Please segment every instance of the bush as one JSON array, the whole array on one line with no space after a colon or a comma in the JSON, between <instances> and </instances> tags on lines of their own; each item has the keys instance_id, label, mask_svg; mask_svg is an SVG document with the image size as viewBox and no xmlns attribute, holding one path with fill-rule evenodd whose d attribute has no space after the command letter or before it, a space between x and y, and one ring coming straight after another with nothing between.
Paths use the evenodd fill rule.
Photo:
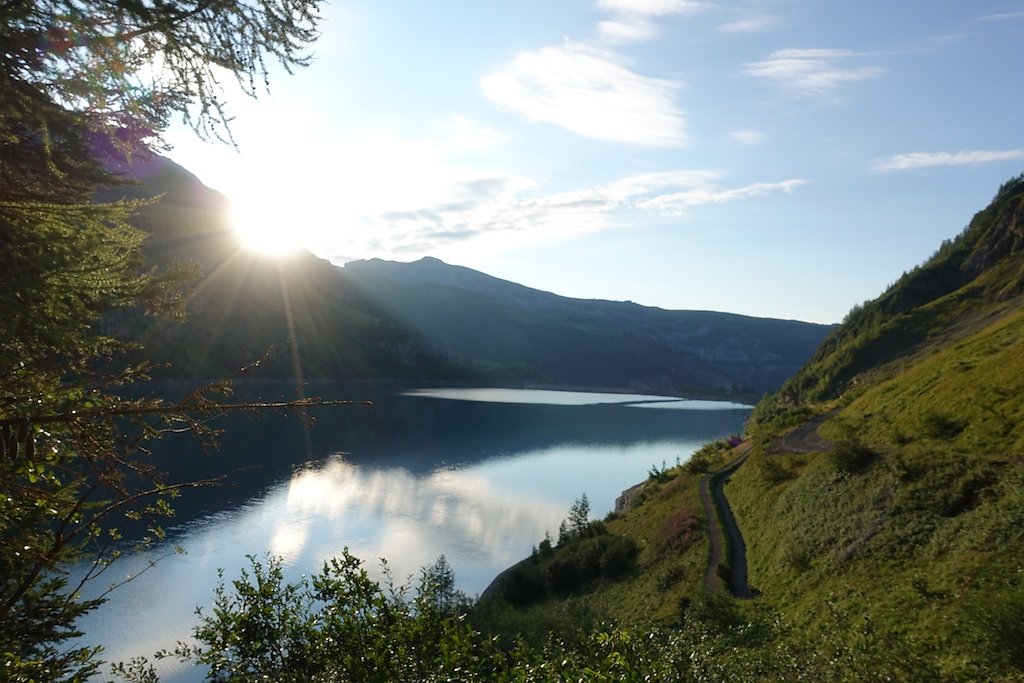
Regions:
<instances>
[{"instance_id":1,"label":"bush","mask_svg":"<svg viewBox=\"0 0 1024 683\"><path fill-rule=\"evenodd\" d=\"M657 465L652 465L648 472L648 479L660 483L665 483L674 478L674 474L670 474L665 462L663 461L660 470Z\"/></svg>"},{"instance_id":2,"label":"bush","mask_svg":"<svg viewBox=\"0 0 1024 683\"><path fill-rule=\"evenodd\" d=\"M528 605L541 599L546 594L544 577L539 566L533 563L522 563L510 569L503 579L501 585L502 595L509 604L520 606Z\"/></svg>"},{"instance_id":3,"label":"bush","mask_svg":"<svg viewBox=\"0 0 1024 683\"><path fill-rule=\"evenodd\" d=\"M770 483L777 483L795 478L796 473L782 464L777 456L766 456L759 460L758 467L761 474L766 481Z\"/></svg>"},{"instance_id":4,"label":"bush","mask_svg":"<svg viewBox=\"0 0 1024 683\"><path fill-rule=\"evenodd\" d=\"M602 576L613 579L621 577L632 570L639 552L639 547L632 539L619 536L607 536L599 539L599 564Z\"/></svg>"},{"instance_id":5,"label":"bush","mask_svg":"<svg viewBox=\"0 0 1024 683\"><path fill-rule=\"evenodd\" d=\"M675 564L665 571L658 577L656 585L659 591L664 592L668 590L682 579L685 573L682 566L678 564Z\"/></svg>"},{"instance_id":6,"label":"bush","mask_svg":"<svg viewBox=\"0 0 1024 683\"><path fill-rule=\"evenodd\" d=\"M785 551L783 559L788 566L798 573L802 573L806 571L810 568L810 555L807 550L790 545Z\"/></svg>"},{"instance_id":7,"label":"bush","mask_svg":"<svg viewBox=\"0 0 1024 683\"><path fill-rule=\"evenodd\" d=\"M705 445L693 454L684 466L687 472L691 474L698 474L706 472L724 463L724 454L729 450L729 441L725 440L720 440Z\"/></svg>"},{"instance_id":8,"label":"bush","mask_svg":"<svg viewBox=\"0 0 1024 683\"><path fill-rule=\"evenodd\" d=\"M192 643L180 643L173 652L157 653L207 668L207 680L268 680L291 682L318 680L454 680L476 657L475 633L459 614L462 598L453 588L450 568L443 559L423 570L418 586L379 584L370 577L360 561L344 551L342 556L326 562L320 574L291 583L284 581L281 561L272 557L265 565L250 557L251 568L227 586L222 579L215 591L214 609L200 612ZM141 658L114 671L134 681L155 680L147 663Z\"/></svg>"},{"instance_id":9,"label":"bush","mask_svg":"<svg viewBox=\"0 0 1024 683\"><path fill-rule=\"evenodd\" d=\"M652 539L655 544L663 550L671 549L683 550L698 536L700 526L697 515L691 508L681 507L666 517Z\"/></svg>"},{"instance_id":10,"label":"bush","mask_svg":"<svg viewBox=\"0 0 1024 683\"><path fill-rule=\"evenodd\" d=\"M930 411L923 416L921 428L924 435L929 438L940 440L949 440L954 438L960 434L966 427L966 422L954 418L934 411Z\"/></svg>"},{"instance_id":11,"label":"bush","mask_svg":"<svg viewBox=\"0 0 1024 683\"><path fill-rule=\"evenodd\" d=\"M833 463L841 472L853 474L863 472L873 462L877 455L874 451L853 438L848 438L836 443L830 455Z\"/></svg>"}]
</instances>

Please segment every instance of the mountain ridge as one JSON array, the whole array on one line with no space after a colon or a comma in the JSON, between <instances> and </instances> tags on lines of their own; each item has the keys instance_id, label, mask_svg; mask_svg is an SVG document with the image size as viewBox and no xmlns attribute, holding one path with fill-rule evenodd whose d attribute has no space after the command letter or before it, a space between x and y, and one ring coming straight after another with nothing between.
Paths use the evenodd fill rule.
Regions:
<instances>
[{"instance_id":1,"label":"mountain ridge","mask_svg":"<svg viewBox=\"0 0 1024 683\"><path fill-rule=\"evenodd\" d=\"M609 347L615 347L624 362L634 362L637 371L632 377L606 370L600 383L646 390L666 390L692 384L710 386L719 393L731 391L757 395L790 375L819 342L828 326L710 311L675 311L627 302L571 298L537 290L428 257L410 264L377 259L347 263L342 271L371 301L436 342L444 351L500 363L518 362L523 343L532 344L540 371L560 384L572 385L581 383L581 372L573 368L577 361L543 345L544 338L571 340L593 366L611 363ZM475 312L474 320L458 314L457 305ZM603 343L595 343L596 336L603 336Z\"/></svg>"},{"instance_id":2,"label":"mountain ridge","mask_svg":"<svg viewBox=\"0 0 1024 683\"><path fill-rule=\"evenodd\" d=\"M157 373L164 377L226 377L275 348L278 354L250 373L255 377L366 379L553 386L665 392L696 396L737 395L749 400L777 387L812 351L828 329L820 325L711 312L677 312L629 303L574 299L534 289L429 257L408 265L375 259L336 266L303 250L276 261L245 251L230 224L228 201L175 162L156 156L127 164L124 174L140 183L107 191L104 198L161 196L159 200L140 209L134 223L150 234L149 251L154 263L195 262L201 274L189 305L191 320L183 324L132 318L121 327L143 329L137 339L150 349L148 359L171 364Z\"/></svg>"}]
</instances>

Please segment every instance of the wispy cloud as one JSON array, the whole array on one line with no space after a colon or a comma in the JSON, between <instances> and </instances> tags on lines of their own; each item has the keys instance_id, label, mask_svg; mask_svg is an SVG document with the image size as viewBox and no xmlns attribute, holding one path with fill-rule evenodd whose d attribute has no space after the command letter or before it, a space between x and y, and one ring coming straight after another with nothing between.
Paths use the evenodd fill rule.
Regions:
<instances>
[{"instance_id":1,"label":"wispy cloud","mask_svg":"<svg viewBox=\"0 0 1024 683\"><path fill-rule=\"evenodd\" d=\"M655 37L658 33L658 27L654 22L642 17L631 17L612 20L602 21L597 24L597 32L599 37L606 42L616 44L630 43L647 41Z\"/></svg>"},{"instance_id":2,"label":"wispy cloud","mask_svg":"<svg viewBox=\"0 0 1024 683\"><path fill-rule=\"evenodd\" d=\"M613 15L613 19L600 22L597 26L597 34L605 43L619 44L647 41L657 36L660 28L651 18L675 15L692 15L709 7L710 3L697 0L598 0L597 5L600 9L608 11Z\"/></svg>"},{"instance_id":3,"label":"wispy cloud","mask_svg":"<svg viewBox=\"0 0 1024 683\"><path fill-rule=\"evenodd\" d=\"M523 116L531 121L553 123L584 137L653 146L678 146L685 142L684 116L673 100L678 86L674 81L643 76L625 67L614 54L599 50L582 43L567 40L564 44L519 54L511 63L481 79L481 87L485 96L499 108Z\"/></svg>"},{"instance_id":4,"label":"wispy cloud","mask_svg":"<svg viewBox=\"0 0 1024 683\"><path fill-rule=\"evenodd\" d=\"M790 192L807 181L797 179L732 186L725 185L722 172L706 170L649 173L627 176L601 186L547 194L543 193L538 182L522 176L483 178L453 187L450 197L444 201L404 211L395 211L362 217L364 243L355 251L373 256L412 258L429 254L451 258L527 244L545 244L621 225L655 221L667 215L677 215L700 206L738 201L755 197Z\"/></svg>"},{"instance_id":5,"label":"wispy cloud","mask_svg":"<svg viewBox=\"0 0 1024 683\"><path fill-rule=\"evenodd\" d=\"M1010 150L971 150L955 152L916 152L892 156L887 158L876 160L871 166L871 170L878 172L886 172L903 171L923 168L949 166L976 165L1013 160L1024 159L1024 149L1014 149Z\"/></svg>"},{"instance_id":6,"label":"wispy cloud","mask_svg":"<svg viewBox=\"0 0 1024 683\"><path fill-rule=\"evenodd\" d=\"M980 16L975 19L975 21L982 22L1009 21L1020 20L1024 20L1024 11L1016 11L1012 12L997 13Z\"/></svg>"},{"instance_id":7,"label":"wispy cloud","mask_svg":"<svg viewBox=\"0 0 1024 683\"><path fill-rule=\"evenodd\" d=\"M729 135L730 139L738 143L751 146L759 144L765 140L766 136L761 132L756 130L747 129L731 132Z\"/></svg>"},{"instance_id":8,"label":"wispy cloud","mask_svg":"<svg viewBox=\"0 0 1024 683\"><path fill-rule=\"evenodd\" d=\"M638 208L678 214L702 205L717 204L778 193L790 194L796 188L807 183L805 179L791 179L783 181L755 183L737 188L723 189L712 187L693 187L680 192L664 194L639 203Z\"/></svg>"},{"instance_id":9,"label":"wispy cloud","mask_svg":"<svg viewBox=\"0 0 1024 683\"><path fill-rule=\"evenodd\" d=\"M876 66L855 66L848 64L854 60L863 58L869 55L849 50L837 49L785 49L771 53L766 60L746 64L746 73L770 81L785 90L799 96L832 96L844 85L875 78L883 74L886 69Z\"/></svg>"},{"instance_id":10,"label":"wispy cloud","mask_svg":"<svg viewBox=\"0 0 1024 683\"><path fill-rule=\"evenodd\" d=\"M700 11L708 7L711 3L699 0L598 0L597 7L612 12L623 14L634 14L656 16L662 16L676 14L689 14Z\"/></svg>"},{"instance_id":11,"label":"wispy cloud","mask_svg":"<svg viewBox=\"0 0 1024 683\"><path fill-rule=\"evenodd\" d=\"M446 144L456 149L479 151L489 151L501 145L506 137L505 133L494 128L485 125L466 116L454 116L447 137Z\"/></svg>"},{"instance_id":12,"label":"wispy cloud","mask_svg":"<svg viewBox=\"0 0 1024 683\"><path fill-rule=\"evenodd\" d=\"M718 31L728 33L751 33L762 32L774 29L781 23L777 16L773 15L757 13L745 13L740 15L737 19L721 24L716 27Z\"/></svg>"}]
</instances>

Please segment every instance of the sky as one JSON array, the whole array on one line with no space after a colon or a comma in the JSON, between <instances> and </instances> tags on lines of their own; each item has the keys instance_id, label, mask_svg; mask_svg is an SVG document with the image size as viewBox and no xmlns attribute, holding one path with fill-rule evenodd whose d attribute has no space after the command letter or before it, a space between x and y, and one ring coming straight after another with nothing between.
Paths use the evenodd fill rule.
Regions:
<instances>
[{"instance_id":1,"label":"sky","mask_svg":"<svg viewBox=\"0 0 1024 683\"><path fill-rule=\"evenodd\" d=\"M325 5L312 65L291 75L273 72L269 92L256 101L228 92L236 147L200 142L183 126L169 130L170 157L231 199L237 229L271 251L298 244L335 263L370 258L412 262L427 255L562 296L628 301L671 309L701 309L826 323L839 322L851 307L875 296L963 229L1006 180L1024 172L1024 93L1020 72L1024 57L1024 0L744 0L432 0L337 0Z\"/></svg>"}]
</instances>

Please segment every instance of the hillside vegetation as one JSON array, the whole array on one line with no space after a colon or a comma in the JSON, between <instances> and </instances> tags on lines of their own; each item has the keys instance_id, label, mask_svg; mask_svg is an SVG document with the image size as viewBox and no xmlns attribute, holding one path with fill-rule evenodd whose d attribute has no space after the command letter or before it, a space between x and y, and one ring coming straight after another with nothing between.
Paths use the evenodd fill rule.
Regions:
<instances>
[{"instance_id":1,"label":"hillside vegetation","mask_svg":"<svg viewBox=\"0 0 1024 683\"><path fill-rule=\"evenodd\" d=\"M753 600L730 600L723 582L708 596L701 581L707 556L706 519L697 501L698 471L727 462L732 455L724 446L707 448L689 465L651 477L625 512L608 520L600 529L640 548L632 571L615 577L596 577L569 595L541 595L533 602L488 600L495 629L513 628L516 623L551 622L570 605L579 613L646 628L701 629L711 639L757 656L779 679L1024 681L1024 177L1009 181L960 236L942 246L930 260L906 274L878 299L856 308L798 374L758 406L747 436L753 447L747 460L730 479L725 490L745 540ZM804 669L785 662L803 656ZM556 552L573 554L570 544Z\"/></svg>"}]
</instances>

